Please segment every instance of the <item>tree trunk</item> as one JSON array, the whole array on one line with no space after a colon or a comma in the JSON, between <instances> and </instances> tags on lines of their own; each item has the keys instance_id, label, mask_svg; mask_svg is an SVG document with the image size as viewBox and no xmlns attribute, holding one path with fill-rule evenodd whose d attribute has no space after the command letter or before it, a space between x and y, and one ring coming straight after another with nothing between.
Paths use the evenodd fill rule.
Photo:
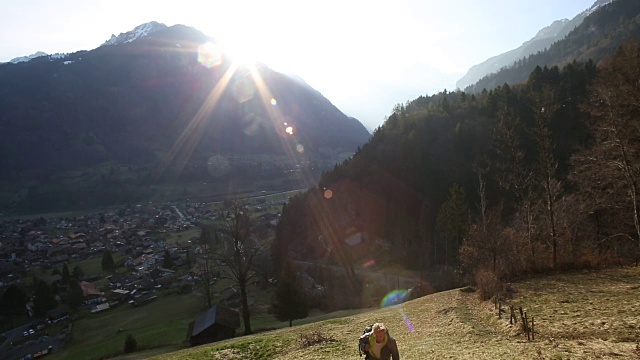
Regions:
<instances>
[{"instance_id":1,"label":"tree trunk","mask_svg":"<svg viewBox=\"0 0 640 360\"><path fill-rule=\"evenodd\" d=\"M557 266L557 233L555 221L555 209L554 205L555 203L551 188L551 174L547 174L546 184L547 200L547 207L550 225L551 234L552 238L552 267L555 269Z\"/></svg>"},{"instance_id":2,"label":"tree trunk","mask_svg":"<svg viewBox=\"0 0 640 360\"><path fill-rule=\"evenodd\" d=\"M248 298L246 288L246 283L242 281L239 285L241 298L242 308L242 314L245 331L244 332L245 335L249 335L253 333L251 329L250 320L250 311L248 303Z\"/></svg>"},{"instance_id":3,"label":"tree trunk","mask_svg":"<svg viewBox=\"0 0 640 360\"><path fill-rule=\"evenodd\" d=\"M633 207L634 217L634 223L636 231L637 241L636 251L635 258L635 265L638 266L640 251L640 220L638 200L638 185L632 169L630 163L629 158L627 154L626 147L623 145L621 140L617 140L619 147L620 147L624 173L627 180L632 203ZM617 132L616 135L617 138Z\"/></svg>"},{"instance_id":4,"label":"tree trunk","mask_svg":"<svg viewBox=\"0 0 640 360\"><path fill-rule=\"evenodd\" d=\"M530 246L531 260L534 270L536 266L535 257L535 245L533 241L532 227L531 212L530 202L531 201L527 200L525 206L525 211L527 231L527 239L529 243Z\"/></svg>"}]
</instances>

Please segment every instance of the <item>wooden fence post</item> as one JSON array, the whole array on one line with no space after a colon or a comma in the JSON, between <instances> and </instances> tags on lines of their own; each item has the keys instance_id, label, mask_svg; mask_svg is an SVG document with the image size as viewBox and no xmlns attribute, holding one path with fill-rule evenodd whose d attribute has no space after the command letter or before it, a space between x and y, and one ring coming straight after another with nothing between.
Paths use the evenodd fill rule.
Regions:
<instances>
[{"instance_id":1,"label":"wooden fence post","mask_svg":"<svg viewBox=\"0 0 640 360\"><path fill-rule=\"evenodd\" d=\"M526 310L524 313L524 328L527 336L527 340L530 341L530 330L527 315Z\"/></svg>"},{"instance_id":2,"label":"wooden fence post","mask_svg":"<svg viewBox=\"0 0 640 360\"><path fill-rule=\"evenodd\" d=\"M526 312L523 311L522 307L519 307L519 310L522 323L522 328L523 332L527 335L527 339L529 340L528 326L526 316Z\"/></svg>"}]
</instances>

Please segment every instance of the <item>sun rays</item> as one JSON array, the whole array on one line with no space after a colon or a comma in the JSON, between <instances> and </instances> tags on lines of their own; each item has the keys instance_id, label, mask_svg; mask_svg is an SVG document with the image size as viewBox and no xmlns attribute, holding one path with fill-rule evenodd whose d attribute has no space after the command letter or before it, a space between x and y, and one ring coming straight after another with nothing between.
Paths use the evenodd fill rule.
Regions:
<instances>
[{"instance_id":1,"label":"sun rays","mask_svg":"<svg viewBox=\"0 0 640 360\"><path fill-rule=\"evenodd\" d=\"M204 133L203 127L208 115L210 115L230 82L237 68L233 64L227 70L208 95L193 118L189 122L179 137L164 158L157 172L158 177L162 176L170 164L174 164L180 172L190 159L196 146L201 140ZM211 58L206 56L202 58L206 66L212 63Z\"/></svg>"},{"instance_id":2,"label":"sun rays","mask_svg":"<svg viewBox=\"0 0 640 360\"><path fill-rule=\"evenodd\" d=\"M228 90L232 96L224 97L224 101L236 101L242 105L257 96L270 125L276 133L282 149L293 164L301 160L306 160L305 147L297 138L296 119L287 118L281 111L281 106L262 76L260 70L255 64L243 65L233 62L225 71L221 78L217 81L195 114L188 122L181 134L164 157L156 169L154 178L158 180L171 168L176 174L180 174L190 161L197 146L203 139L208 121L211 121L211 114ZM212 42L189 47L197 50L197 60L200 65L208 69L219 68L229 62L221 48ZM248 131L258 126L259 116L253 113L244 117L255 119L248 127L254 127L244 132L247 136L254 136L256 131ZM312 174L303 172L302 179L308 188L314 183ZM187 50L182 48L174 50L181 51Z\"/></svg>"}]
</instances>

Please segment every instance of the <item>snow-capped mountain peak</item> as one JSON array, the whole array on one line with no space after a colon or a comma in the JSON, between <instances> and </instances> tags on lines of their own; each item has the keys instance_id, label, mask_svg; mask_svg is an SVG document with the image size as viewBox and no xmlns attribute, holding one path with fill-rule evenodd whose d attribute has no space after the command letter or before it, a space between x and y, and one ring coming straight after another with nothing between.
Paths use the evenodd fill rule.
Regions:
<instances>
[{"instance_id":1,"label":"snow-capped mountain peak","mask_svg":"<svg viewBox=\"0 0 640 360\"><path fill-rule=\"evenodd\" d=\"M124 43L128 43L133 41L137 39L145 37L159 30L167 28L168 27L164 24L153 21L148 23L143 24L136 27L132 30L128 32L124 33L120 33L118 36L112 35L110 39L104 42L102 45L116 45Z\"/></svg>"},{"instance_id":2,"label":"snow-capped mountain peak","mask_svg":"<svg viewBox=\"0 0 640 360\"><path fill-rule=\"evenodd\" d=\"M17 63L29 61L35 58L43 56L47 56L48 54L44 52L40 51L39 51L35 53L27 56L17 57L9 61L11 63Z\"/></svg>"}]
</instances>

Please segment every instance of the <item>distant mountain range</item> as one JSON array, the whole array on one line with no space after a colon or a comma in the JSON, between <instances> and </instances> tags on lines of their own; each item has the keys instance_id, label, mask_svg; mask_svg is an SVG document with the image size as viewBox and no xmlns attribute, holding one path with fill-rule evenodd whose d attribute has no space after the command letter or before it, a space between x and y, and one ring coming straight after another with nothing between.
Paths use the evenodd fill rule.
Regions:
<instances>
[{"instance_id":1,"label":"distant mountain range","mask_svg":"<svg viewBox=\"0 0 640 360\"><path fill-rule=\"evenodd\" d=\"M35 58L48 55L47 53L40 51L39 51L35 53L27 56L23 56L14 58L9 61L11 63L17 63L29 61Z\"/></svg>"},{"instance_id":2,"label":"distant mountain range","mask_svg":"<svg viewBox=\"0 0 640 360\"><path fill-rule=\"evenodd\" d=\"M586 17L592 13L600 7L612 2L614 0L596 0L594 4L588 9L580 13L570 20L566 19L557 20L548 26L542 29L532 38L524 43L519 47L502 54L497 55L479 64L472 66L464 76L456 82L457 88L464 89L474 84L484 77L500 70L506 67L512 67L519 61L533 54L549 49L551 45L565 38L568 34L582 23Z\"/></svg>"},{"instance_id":3,"label":"distant mountain range","mask_svg":"<svg viewBox=\"0 0 640 360\"><path fill-rule=\"evenodd\" d=\"M167 26L151 21L112 38L94 50L62 55L34 54L24 61L0 64L0 166L3 170L0 181L11 184L31 184L32 190L40 189L45 183L42 179L61 172L85 171L105 164L123 166L143 164L149 168L183 168L218 155L229 157L257 155L290 156L293 161L309 161L316 158L339 163L341 153L352 153L369 139L370 134L358 120L345 115L318 92L301 80L288 77L258 63L255 69L238 68L222 53L204 54L201 45L215 41L196 29L183 25Z\"/></svg>"}]
</instances>

